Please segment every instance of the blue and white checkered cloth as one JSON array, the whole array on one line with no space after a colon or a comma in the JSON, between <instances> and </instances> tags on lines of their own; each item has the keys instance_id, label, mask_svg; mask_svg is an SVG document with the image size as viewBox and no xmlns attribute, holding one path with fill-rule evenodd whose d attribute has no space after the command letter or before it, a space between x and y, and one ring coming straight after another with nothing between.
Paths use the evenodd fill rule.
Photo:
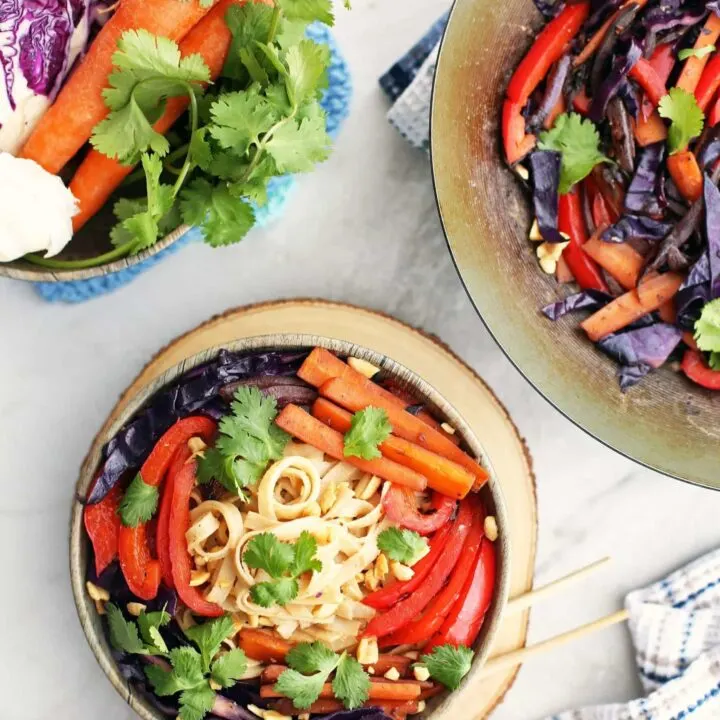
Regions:
<instances>
[{"instance_id":1,"label":"blue and white checkered cloth","mask_svg":"<svg viewBox=\"0 0 720 720\"><path fill-rule=\"evenodd\" d=\"M665 579L644 589L630 593L625 600L630 616L629 625L635 650L638 672L648 696L623 704L614 704L587 708L554 716L551 720L718 720L720 716L720 549L680 569Z\"/></svg>"}]
</instances>

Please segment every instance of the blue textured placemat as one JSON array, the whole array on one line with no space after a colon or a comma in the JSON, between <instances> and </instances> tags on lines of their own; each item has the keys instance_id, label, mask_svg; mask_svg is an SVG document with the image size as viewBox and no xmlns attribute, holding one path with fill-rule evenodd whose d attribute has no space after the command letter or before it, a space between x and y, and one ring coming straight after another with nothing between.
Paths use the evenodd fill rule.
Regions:
<instances>
[{"instance_id":1,"label":"blue textured placemat","mask_svg":"<svg viewBox=\"0 0 720 720\"><path fill-rule=\"evenodd\" d=\"M112 274L80 281L48 283L34 283L35 288L40 297L50 302L61 302L72 303L83 302L108 293L130 282L134 277L150 268L191 241L199 239L201 235L197 229L191 229L188 233L167 248L141 263ZM308 36L318 42L328 43L331 51L331 64L329 72L329 87L321 104L327 113L327 131L332 137L336 135L348 114L352 88L350 72L346 61L329 29L322 23L309 27ZM256 214L256 224L262 227L281 214L295 181L293 176L272 178L268 185L268 203L258 210ZM219 253L223 250L212 250Z\"/></svg>"}]
</instances>

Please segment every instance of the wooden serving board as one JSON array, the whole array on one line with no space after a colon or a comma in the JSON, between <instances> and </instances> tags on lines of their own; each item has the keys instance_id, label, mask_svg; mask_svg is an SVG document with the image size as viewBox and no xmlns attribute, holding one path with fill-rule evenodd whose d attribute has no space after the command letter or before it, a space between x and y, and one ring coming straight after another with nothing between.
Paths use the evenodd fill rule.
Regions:
<instances>
[{"instance_id":1,"label":"wooden serving board","mask_svg":"<svg viewBox=\"0 0 720 720\"><path fill-rule=\"evenodd\" d=\"M530 456L524 442L505 409L477 374L437 339L383 314L344 304L309 299L284 301L249 306L232 310L207 322L171 343L147 365L121 398L108 419L106 428L110 426L127 403L150 382L173 366L198 352L242 338L280 333L313 334L350 341L387 355L415 372L436 388L457 410L475 431L487 452L505 496L508 512L511 542L510 598L520 595L532 588L536 546L537 522L535 488ZM464 689L472 695L472 703L463 698L462 707L452 708L456 720L479 720L489 715L513 684L517 669L496 673ZM505 619L491 649L491 655L502 654L525 646L529 613L524 613Z\"/></svg>"}]
</instances>

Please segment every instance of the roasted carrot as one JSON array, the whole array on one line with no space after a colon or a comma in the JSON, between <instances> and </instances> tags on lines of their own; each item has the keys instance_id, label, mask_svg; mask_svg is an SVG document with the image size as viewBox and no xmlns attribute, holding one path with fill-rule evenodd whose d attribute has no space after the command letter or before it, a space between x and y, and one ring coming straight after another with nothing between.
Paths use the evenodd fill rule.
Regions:
<instances>
[{"instance_id":1,"label":"roasted carrot","mask_svg":"<svg viewBox=\"0 0 720 720\"><path fill-rule=\"evenodd\" d=\"M641 57L630 71L629 76L639 84L643 89L648 100L656 107L667 93L665 82L649 61Z\"/></svg>"},{"instance_id":2,"label":"roasted carrot","mask_svg":"<svg viewBox=\"0 0 720 720\"><path fill-rule=\"evenodd\" d=\"M709 58L707 54L701 57L693 56L686 59L683 68L676 84L677 87L693 94L697 87ZM704 48L714 46L720 36L720 18L715 13L711 11L706 22L697 39L694 46L694 50L700 50Z\"/></svg>"},{"instance_id":3,"label":"roasted carrot","mask_svg":"<svg viewBox=\"0 0 720 720\"><path fill-rule=\"evenodd\" d=\"M561 255L558 261L555 276L556 274L556 279L559 284L566 284L574 281L575 279L564 257Z\"/></svg>"},{"instance_id":4,"label":"roasted carrot","mask_svg":"<svg viewBox=\"0 0 720 720\"><path fill-rule=\"evenodd\" d=\"M668 156L667 163L668 170L676 186L686 200L693 202L700 197L703 191L703 175L695 156L690 150L685 150Z\"/></svg>"},{"instance_id":5,"label":"roasted carrot","mask_svg":"<svg viewBox=\"0 0 720 720\"><path fill-rule=\"evenodd\" d=\"M70 182L70 189L78 202L79 211L73 218L73 228L75 233L100 210L120 184L133 171L133 166L125 165L91 148ZM200 54L210 69L210 75L213 80L220 74L232 39L232 35L225 21L226 10L233 4L243 5L246 0L220 0L207 15L190 30L179 45L182 56ZM187 109L189 101L187 97L174 97L167 101L165 111L154 127L157 132L165 134Z\"/></svg>"},{"instance_id":6,"label":"roasted carrot","mask_svg":"<svg viewBox=\"0 0 720 720\"><path fill-rule=\"evenodd\" d=\"M238 645L245 653L249 657L255 660L268 663L276 663L284 661L285 657L293 646L276 634L267 630L248 628L244 628L240 631Z\"/></svg>"},{"instance_id":7,"label":"roasted carrot","mask_svg":"<svg viewBox=\"0 0 720 720\"><path fill-rule=\"evenodd\" d=\"M296 405L290 404L283 409L276 419L277 425L293 436L335 458L346 462L392 483L405 486L417 491L423 491L427 485L427 479L417 472L385 458L366 460L354 456L346 457L344 453L344 439L342 434L321 422Z\"/></svg>"},{"instance_id":8,"label":"roasted carrot","mask_svg":"<svg viewBox=\"0 0 720 720\"><path fill-rule=\"evenodd\" d=\"M370 700L408 701L418 698L426 685L417 681L403 680L397 681L377 680L373 679L370 684L369 695ZM273 685L262 685L260 689L260 697L265 698L280 698L284 696L276 690ZM331 683L324 683L320 695L320 699L331 699L335 697Z\"/></svg>"},{"instance_id":9,"label":"roasted carrot","mask_svg":"<svg viewBox=\"0 0 720 720\"><path fill-rule=\"evenodd\" d=\"M641 115L637 121L630 119L634 129L634 134L637 142L642 147L658 142L663 141L667 138L667 128L657 111L653 111L646 119Z\"/></svg>"},{"instance_id":10,"label":"roasted carrot","mask_svg":"<svg viewBox=\"0 0 720 720\"><path fill-rule=\"evenodd\" d=\"M461 500L473 487L475 476L463 467L452 461L401 438L391 435L378 447L385 458L416 471L427 478L428 486L440 493ZM346 433L351 427L352 414L323 398L318 398L312 408L312 415L325 424L342 433Z\"/></svg>"},{"instance_id":11,"label":"roasted carrot","mask_svg":"<svg viewBox=\"0 0 720 720\"><path fill-rule=\"evenodd\" d=\"M587 242L583 247L584 251L599 265L613 277L624 289L629 290L636 287L644 264L644 258L630 245L626 243L620 243L606 242L600 239L599 235L603 230L602 226Z\"/></svg>"},{"instance_id":12,"label":"roasted carrot","mask_svg":"<svg viewBox=\"0 0 720 720\"><path fill-rule=\"evenodd\" d=\"M677 312L675 307L675 303L673 300L669 300L659 307L658 313L662 321L671 324L675 324L677 317Z\"/></svg>"},{"instance_id":13,"label":"roasted carrot","mask_svg":"<svg viewBox=\"0 0 720 720\"><path fill-rule=\"evenodd\" d=\"M552 128L558 116L566 112L566 105L564 97L561 95L553 107L548 114L543 123L543 127L547 130Z\"/></svg>"},{"instance_id":14,"label":"roasted carrot","mask_svg":"<svg viewBox=\"0 0 720 720\"><path fill-rule=\"evenodd\" d=\"M652 276L641 282L637 289L631 290L617 298L582 322L581 326L585 331L590 339L595 342L611 333L618 331L647 314L656 310L675 295L683 281L683 276L669 271L668 273Z\"/></svg>"},{"instance_id":15,"label":"roasted carrot","mask_svg":"<svg viewBox=\"0 0 720 720\"><path fill-rule=\"evenodd\" d=\"M199 0L122 0L117 10L93 41L88 52L72 73L53 104L44 115L20 151L20 157L35 160L50 173L57 174L90 137L94 128L108 113L102 94L112 68L112 57L116 50L118 41L126 30L144 29L155 35L164 36L176 41L182 39L190 30L209 11L209 7L202 7Z\"/></svg>"},{"instance_id":16,"label":"roasted carrot","mask_svg":"<svg viewBox=\"0 0 720 720\"><path fill-rule=\"evenodd\" d=\"M367 384L353 381L349 378L335 378L324 383L320 388L320 394L352 412L356 412L370 406L380 407L386 410L394 434L448 459L462 466L475 476L475 488L487 481L488 475L484 469L440 432L429 427L419 419L385 399L381 393L375 392L373 383Z\"/></svg>"}]
</instances>

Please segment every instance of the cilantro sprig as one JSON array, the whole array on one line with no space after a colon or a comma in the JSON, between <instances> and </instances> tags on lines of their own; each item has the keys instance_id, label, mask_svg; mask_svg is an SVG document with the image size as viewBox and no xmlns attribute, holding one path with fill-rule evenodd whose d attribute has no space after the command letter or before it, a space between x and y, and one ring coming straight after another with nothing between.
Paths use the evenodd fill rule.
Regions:
<instances>
[{"instance_id":1,"label":"cilantro sprig","mask_svg":"<svg viewBox=\"0 0 720 720\"><path fill-rule=\"evenodd\" d=\"M158 506L159 492L157 487L145 483L140 473L138 473L127 488L118 509L123 525L136 528L139 524L148 522L156 512Z\"/></svg>"},{"instance_id":2,"label":"cilantro sprig","mask_svg":"<svg viewBox=\"0 0 720 720\"><path fill-rule=\"evenodd\" d=\"M463 678L467 675L471 668L474 655L474 651L463 645L457 647L447 644L434 647L431 653L423 655L420 659L427 667L431 677L444 685L451 690L457 690Z\"/></svg>"},{"instance_id":3,"label":"cilantro sprig","mask_svg":"<svg viewBox=\"0 0 720 720\"><path fill-rule=\"evenodd\" d=\"M551 129L540 134L538 146L540 149L561 152L561 165L559 189L560 194L567 194L575 184L579 182L589 174L595 166L609 160L600 150L600 137L596 127L591 121L583 118L577 113L562 113L556 120L554 125Z\"/></svg>"},{"instance_id":4,"label":"cilantro sprig","mask_svg":"<svg viewBox=\"0 0 720 720\"><path fill-rule=\"evenodd\" d=\"M251 568L265 571L273 580L257 583L250 588L251 600L262 607L270 607L275 604L286 605L298 595L299 587L297 578L306 572L322 570L322 563L315 557L317 550L317 541L309 532L303 531L295 543L283 543L271 531L257 535L249 541L243 556L244 562Z\"/></svg>"},{"instance_id":5,"label":"cilantro sprig","mask_svg":"<svg viewBox=\"0 0 720 720\"><path fill-rule=\"evenodd\" d=\"M116 605L110 603L106 606L112 646L117 650L131 654L163 657L168 663L148 665L144 670L147 678L156 694L161 697L179 695L179 720L202 720L212 709L217 695L210 684L223 688L232 687L243 675L247 668L247 658L242 650L235 649L219 655L222 642L236 631L231 617L227 615L212 621L186 629L183 633L195 646L188 644L170 650L160 633L160 628L169 623L170 617L166 612L141 613L136 623L125 618L122 612Z\"/></svg>"},{"instance_id":6,"label":"cilantro sprig","mask_svg":"<svg viewBox=\"0 0 720 720\"><path fill-rule=\"evenodd\" d=\"M277 692L291 699L295 707L302 710L310 707L318 698L331 673L336 672L332 683L333 693L347 709L354 709L361 706L369 698L370 679L359 662L344 651L340 656L323 644L317 641L312 643L302 643L294 647L288 654L286 658L289 669L282 673L274 687Z\"/></svg>"},{"instance_id":7,"label":"cilantro sprig","mask_svg":"<svg viewBox=\"0 0 720 720\"><path fill-rule=\"evenodd\" d=\"M720 370L720 298L706 303L701 312L700 318L695 322L695 340L699 349L709 353L708 360L710 367L714 370Z\"/></svg>"},{"instance_id":8,"label":"cilantro sprig","mask_svg":"<svg viewBox=\"0 0 720 720\"><path fill-rule=\"evenodd\" d=\"M414 531L391 527L380 532L377 539L378 546L388 558L409 565L413 565L423 555L427 552L428 546L427 540Z\"/></svg>"},{"instance_id":9,"label":"cilantro sprig","mask_svg":"<svg viewBox=\"0 0 720 720\"><path fill-rule=\"evenodd\" d=\"M681 49L678 53L678 60L685 60L691 57L702 58L714 52L716 49L715 45L709 45L698 48L689 48Z\"/></svg>"},{"instance_id":10,"label":"cilantro sprig","mask_svg":"<svg viewBox=\"0 0 720 720\"><path fill-rule=\"evenodd\" d=\"M660 116L671 121L668 133L668 147L671 154L686 150L691 140L701 134L704 126L704 114L698 105L694 95L680 88L672 88L660 101L658 108Z\"/></svg>"},{"instance_id":11,"label":"cilantro sprig","mask_svg":"<svg viewBox=\"0 0 720 720\"><path fill-rule=\"evenodd\" d=\"M380 457L381 453L378 447L391 434L392 430L387 413L384 409L373 407L368 407L353 414L350 430L344 436L344 453L346 457L354 456L369 460Z\"/></svg>"},{"instance_id":12,"label":"cilantro sprig","mask_svg":"<svg viewBox=\"0 0 720 720\"><path fill-rule=\"evenodd\" d=\"M290 439L289 435L276 425L274 421L277 415L277 404L274 398L265 395L255 387L241 387L236 392L231 407L231 414L224 416L219 423L219 435L215 447L207 449L198 463L198 479L201 484L207 483L214 479L231 492L244 496L244 489L257 483L270 461L282 458L284 449Z\"/></svg>"}]
</instances>

